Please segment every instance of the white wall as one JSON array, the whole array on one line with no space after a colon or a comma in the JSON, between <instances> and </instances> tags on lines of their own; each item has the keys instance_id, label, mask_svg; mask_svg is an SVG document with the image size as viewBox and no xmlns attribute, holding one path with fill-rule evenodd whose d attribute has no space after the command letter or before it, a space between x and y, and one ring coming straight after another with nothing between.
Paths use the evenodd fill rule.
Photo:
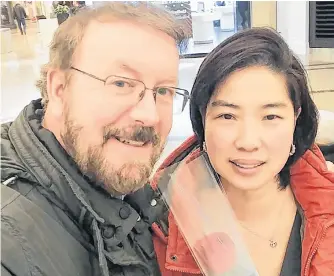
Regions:
<instances>
[{"instance_id":1,"label":"white wall","mask_svg":"<svg viewBox=\"0 0 334 276\"><path fill-rule=\"evenodd\" d=\"M302 56L306 55L308 51L309 45L309 1L276 1L277 9L277 31L280 32L290 47L297 55Z\"/></svg>"},{"instance_id":2,"label":"white wall","mask_svg":"<svg viewBox=\"0 0 334 276\"><path fill-rule=\"evenodd\" d=\"M251 6L251 26L254 27L270 27L274 29L276 29L276 1L252 1L250 2Z\"/></svg>"}]
</instances>

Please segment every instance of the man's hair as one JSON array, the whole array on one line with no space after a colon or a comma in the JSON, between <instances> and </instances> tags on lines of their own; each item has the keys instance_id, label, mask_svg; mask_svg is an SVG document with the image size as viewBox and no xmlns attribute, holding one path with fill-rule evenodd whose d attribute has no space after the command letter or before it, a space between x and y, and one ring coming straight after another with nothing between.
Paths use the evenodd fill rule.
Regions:
<instances>
[{"instance_id":1,"label":"man's hair","mask_svg":"<svg viewBox=\"0 0 334 276\"><path fill-rule=\"evenodd\" d=\"M166 34L173 38L180 49L184 48L184 44L189 35L189 26L180 23L166 10L155 5L144 2L139 2L135 4L116 2L106 2L95 7L87 7L83 9L77 14L68 18L66 21L59 26L54 35L50 47L49 58L49 62L41 68L40 78L36 83L37 88L41 91L42 103L45 109L48 103L47 84L47 73L50 68L59 69L64 71L68 71L72 65L73 56L85 33L87 26L93 21L104 22L111 22L115 20L127 20L149 26ZM67 85L71 77L67 74ZM102 41L95 43L103 43Z\"/></svg>"},{"instance_id":2,"label":"man's hair","mask_svg":"<svg viewBox=\"0 0 334 276\"><path fill-rule=\"evenodd\" d=\"M268 28L253 28L238 33L227 39L215 48L205 59L200 67L191 92L190 111L192 126L201 146L204 140L204 126L206 110L208 103L221 84L234 72L253 66L264 66L273 71L283 75L285 78L290 98L296 115L300 107L301 112L296 122L293 141L296 147L295 154L290 156L279 175L281 188L286 187L290 181L290 168L314 143L318 127L318 112L316 106L311 97L308 85L306 72L302 65L294 53L290 49L282 37L275 31Z\"/></svg>"}]
</instances>

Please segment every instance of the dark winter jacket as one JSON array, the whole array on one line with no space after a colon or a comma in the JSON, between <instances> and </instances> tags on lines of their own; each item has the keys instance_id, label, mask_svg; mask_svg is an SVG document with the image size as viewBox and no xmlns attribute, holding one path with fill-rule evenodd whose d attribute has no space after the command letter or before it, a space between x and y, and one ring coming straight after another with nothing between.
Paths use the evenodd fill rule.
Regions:
<instances>
[{"instance_id":1,"label":"dark winter jacket","mask_svg":"<svg viewBox=\"0 0 334 276\"><path fill-rule=\"evenodd\" d=\"M1 130L1 251L1 275L41 275L54 276L129 275L133 276L148 275L160 275L151 235L151 225L165 207L149 185L131 195L127 195L124 199L114 198L97 186L89 179L81 174L74 163L62 148L52 133L41 126L42 110L40 101L34 101L24 109L13 123L2 125Z\"/></svg>"}]
</instances>

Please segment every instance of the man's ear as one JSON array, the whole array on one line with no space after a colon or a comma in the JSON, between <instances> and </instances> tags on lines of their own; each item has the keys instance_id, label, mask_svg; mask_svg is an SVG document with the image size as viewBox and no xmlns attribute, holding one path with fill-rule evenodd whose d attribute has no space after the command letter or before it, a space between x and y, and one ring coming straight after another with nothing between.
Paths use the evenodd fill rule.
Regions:
<instances>
[{"instance_id":1,"label":"man's ear","mask_svg":"<svg viewBox=\"0 0 334 276\"><path fill-rule=\"evenodd\" d=\"M62 116L64 109L65 97L66 77L64 72L58 69L50 69L47 74L47 86L48 100L48 104L47 108L55 117L59 118Z\"/></svg>"}]
</instances>

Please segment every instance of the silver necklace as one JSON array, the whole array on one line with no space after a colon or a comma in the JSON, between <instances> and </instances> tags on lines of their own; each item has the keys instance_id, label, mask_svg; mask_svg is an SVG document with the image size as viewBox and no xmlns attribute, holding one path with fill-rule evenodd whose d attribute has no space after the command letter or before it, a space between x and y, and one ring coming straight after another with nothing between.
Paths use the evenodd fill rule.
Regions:
<instances>
[{"instance_id":1,"label":"silver necklace","mask_svg":"<svg viewBox=\"0 0 334 276\"><path fill-rule=\"evenodd\" d=\"M249 232L254 235L269 242L269 246L272 248L276 248L278 244L277 240L274 237L275 231L277 227L275 225L274 230L272 236L269 238L262 235L261 235L255 231L246 226L240 221L239 222L240 226L242 227ZM280 208L279 211L278 215L280 215L284 206L284 202L288 199L284 199L282 203ZM287 198L289 198L288 196Z\"/></svg>"},{"instance_id":2,"label":"silver necklace","mask_svg":"<svg viewBox=\"0 0 334 276\"><path fill-rule=\"evenodd\" d=\"M273 238L269 238L265 237L250 229L244 225L242 224L244 223L239 222L242 227L249 232L254 235L269 242L269 246L272 248L276 248L278 244L276 240L272 237Z\"/></svg>"}]
</instances>

